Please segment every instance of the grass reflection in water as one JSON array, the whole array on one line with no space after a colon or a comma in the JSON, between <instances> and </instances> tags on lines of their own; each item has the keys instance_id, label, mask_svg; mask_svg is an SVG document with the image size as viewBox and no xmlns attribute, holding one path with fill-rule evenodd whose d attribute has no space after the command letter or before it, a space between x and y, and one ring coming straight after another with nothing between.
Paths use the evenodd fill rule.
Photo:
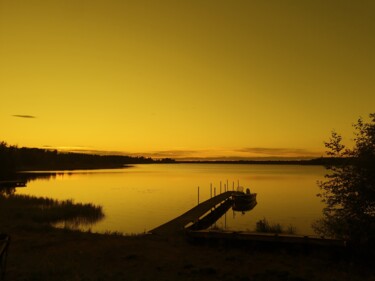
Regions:
<instances>
[{"instance_id":1,"label":"grass reflection in water","mask_svg":"<svg viewBox=\"0 0 375 281\"><path fill-rule=\"evenodd\" d=\"M73 200L67 200L61 201L48 198L30 196L13 194L9 195L2 194L0 197L0 221L3 226L7 225L9 227L20 227L35 226L36 224L49 225L62 225L71 228L76 228L82 225L90 225L104 218L104 214L101 206L90 204L74 203Z\"/></svg>"}]
</instances>

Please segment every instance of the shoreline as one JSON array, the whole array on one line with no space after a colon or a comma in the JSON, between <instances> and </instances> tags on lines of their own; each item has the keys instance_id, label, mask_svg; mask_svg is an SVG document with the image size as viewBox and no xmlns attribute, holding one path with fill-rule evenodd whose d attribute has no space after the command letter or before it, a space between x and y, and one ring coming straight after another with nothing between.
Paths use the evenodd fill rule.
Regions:
<instances>
[{"instance_id":1,"label":"shoreline","mask_svg":"<svg viewBox=\"0 0 375 281\"><path fill-rule=\"evenodd\" d=\"M45 214L37 220L34 216L28 217L30 203L6 204L6 196L0 196L3 200L0 205L0 232L8 234L11 239L8 255L5 280L33 280L44 281L83 280L87 281L108 280L118 281L123 280L217 280L230 281L241 280L260 281L277 280L320 281L324 280L363 281L375 280L375 272L369 259L359 255L352 256L352 252L334 249L281 246L276 247L270 244L244 243L240 241L228 242L214 240L191 242L182 234L166 235L143 234L126 236L115 233L102 234L66 229L53 228L44 218L50 219L49 208L39 209ZM31 199L35 202L40 205L40 200ZM43 199L49 204L47 199Z\"/></svg>"},{"instance_id":2,"label":"shoreline","mask_svg":"<svg viewBox=\"0 0 375 281\"><path fill-rule=\"evenodd\" d=\"M106 234L83 233L68 230L44 229L31 229L27 230L19 230L13 233L8 255L6 280L160 280L224 280L228 281L241 280L301 280L308 281L341 280L346 281L360 280L371 281L375 276L370 261L366 263L340 251L314 250L306 251L302 248L280 247L281 248L264 247L248 244L233 244L213 242L207 243L190 243L182 236L177 235L171 236L144 235L134 236L122 236Z\"/></svg>"}]
</instances>

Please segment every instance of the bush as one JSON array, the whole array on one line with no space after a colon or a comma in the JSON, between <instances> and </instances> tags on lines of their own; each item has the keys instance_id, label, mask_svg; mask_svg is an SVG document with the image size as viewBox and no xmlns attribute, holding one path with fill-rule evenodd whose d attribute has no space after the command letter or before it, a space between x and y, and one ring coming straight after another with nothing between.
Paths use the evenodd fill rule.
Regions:
<instances>
[{"instance_id":1,"label":"bush","mask_svg":"<svg viewBox=\"0 0 375 281\"><path fill-rule=\"evenodd\" d=\"M374 244L375 230L375 113L370 114L371 121L367 124L360 118L354 126L355 130L354 147L350 149L346 148L341 142L342 138L339 134L333 132L330 140L324 144L329 149L327 153L329 156L342 159L335 165L327 166L328 172L325 176L326 180L318 183L322 191L319 195L326 204L326 206L323 211L323 219L316 222L313 226L316 232L323 235L339 238L349 239L360 244Z\"/></svg>"}]
</instances>

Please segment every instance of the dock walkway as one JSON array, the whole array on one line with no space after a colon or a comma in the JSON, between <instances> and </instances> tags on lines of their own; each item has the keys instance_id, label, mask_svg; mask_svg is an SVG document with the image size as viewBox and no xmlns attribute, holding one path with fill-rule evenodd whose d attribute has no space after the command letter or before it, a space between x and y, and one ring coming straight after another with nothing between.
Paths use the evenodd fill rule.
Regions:
<instances>
[{"instance_id":1,"label":"dock walkway","mask_svg":"<svg viewBox=\"0 0 375 281\"><path fill-rule=\"evenodd\" d=\"M0 188L8 188L21 187L25 187L27 182L23 180L0 180Z\"/></svg>"},{"instance_id":2,"label":"dock walkway","mask_svg":"<svg viewBox=\"0 0 375 281\"><path fill-rule=\"evenodd\" d=\"M184 230L185 226L192 222L196 221L205 214L220 203L224 202L232 196L233 192L231 191L227 191L209 199L201 203L180 216L154 229L150 231L150 233L157 234L172 234Z\"/></svg>"},{"instance_id":3,"label":"dock walkway","mask_svg":"<svg viewBox=\"0 0 375 281\"><path fill-rule=\"evenodd\" d=\"M187 232L188 238L192 241L197 240L195 241L203 240L212 241L212 240L252 242L254 243L292 244L296 245L301 244L308 245L337 247L341 248L346 247L346 240L323 238L325 237L307 236L287 234L263 233L259 233L239 231L228 231L206 230L200 230L198 231L191 231Z\"/></svg>"},{"instance_id":4,"label":"dock walkway","mask_svg":"<svg viewBox=\"0 0 375 281\"><path fill-rule=\"evenodd\" d=\"M0 280L5 280L5 271L8 248L10 240L9 236L8 236L4 234L0 233Z\"/></svg>"}]
</instances>

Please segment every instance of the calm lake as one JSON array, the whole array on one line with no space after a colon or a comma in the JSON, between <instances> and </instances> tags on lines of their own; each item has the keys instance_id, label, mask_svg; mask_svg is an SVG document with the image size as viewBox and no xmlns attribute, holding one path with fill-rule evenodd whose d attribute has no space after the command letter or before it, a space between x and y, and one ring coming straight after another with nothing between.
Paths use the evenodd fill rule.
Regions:
<instances>
[{"instance_id":1,"label":"calm lake","mask_svg":"<svg viewBox=\"0 0 375 281\"><path fill-rule=\"evenodd\" d=\"M89 203L102 206L106 217L95 224L86 227L95 232L118 231L125 234L136 233L142 233L150 230L180 215L196 205L198 201L198 185L200 192L200 202L210 198L212 183L212 192L217 194L228 185L230 190L239 183L245 188L250 187L251 192L257 193L257 204L254 209L244 214L230 210L216 223L217 227L235 230L254 230L257 221L265 218L271 223L279 223L286 227L292 224L296 229L296 233L309 235L314 234L311 223L321 217L324 205L316 195L320 191L316 181L324 179L325 169L320 166L220 164L147 164L121 169L60 172L49 178L42 178L30 181L25 188L18 188L16 193L60 199L72 199L76 202Z\"/></svg>"}]
</instances>

